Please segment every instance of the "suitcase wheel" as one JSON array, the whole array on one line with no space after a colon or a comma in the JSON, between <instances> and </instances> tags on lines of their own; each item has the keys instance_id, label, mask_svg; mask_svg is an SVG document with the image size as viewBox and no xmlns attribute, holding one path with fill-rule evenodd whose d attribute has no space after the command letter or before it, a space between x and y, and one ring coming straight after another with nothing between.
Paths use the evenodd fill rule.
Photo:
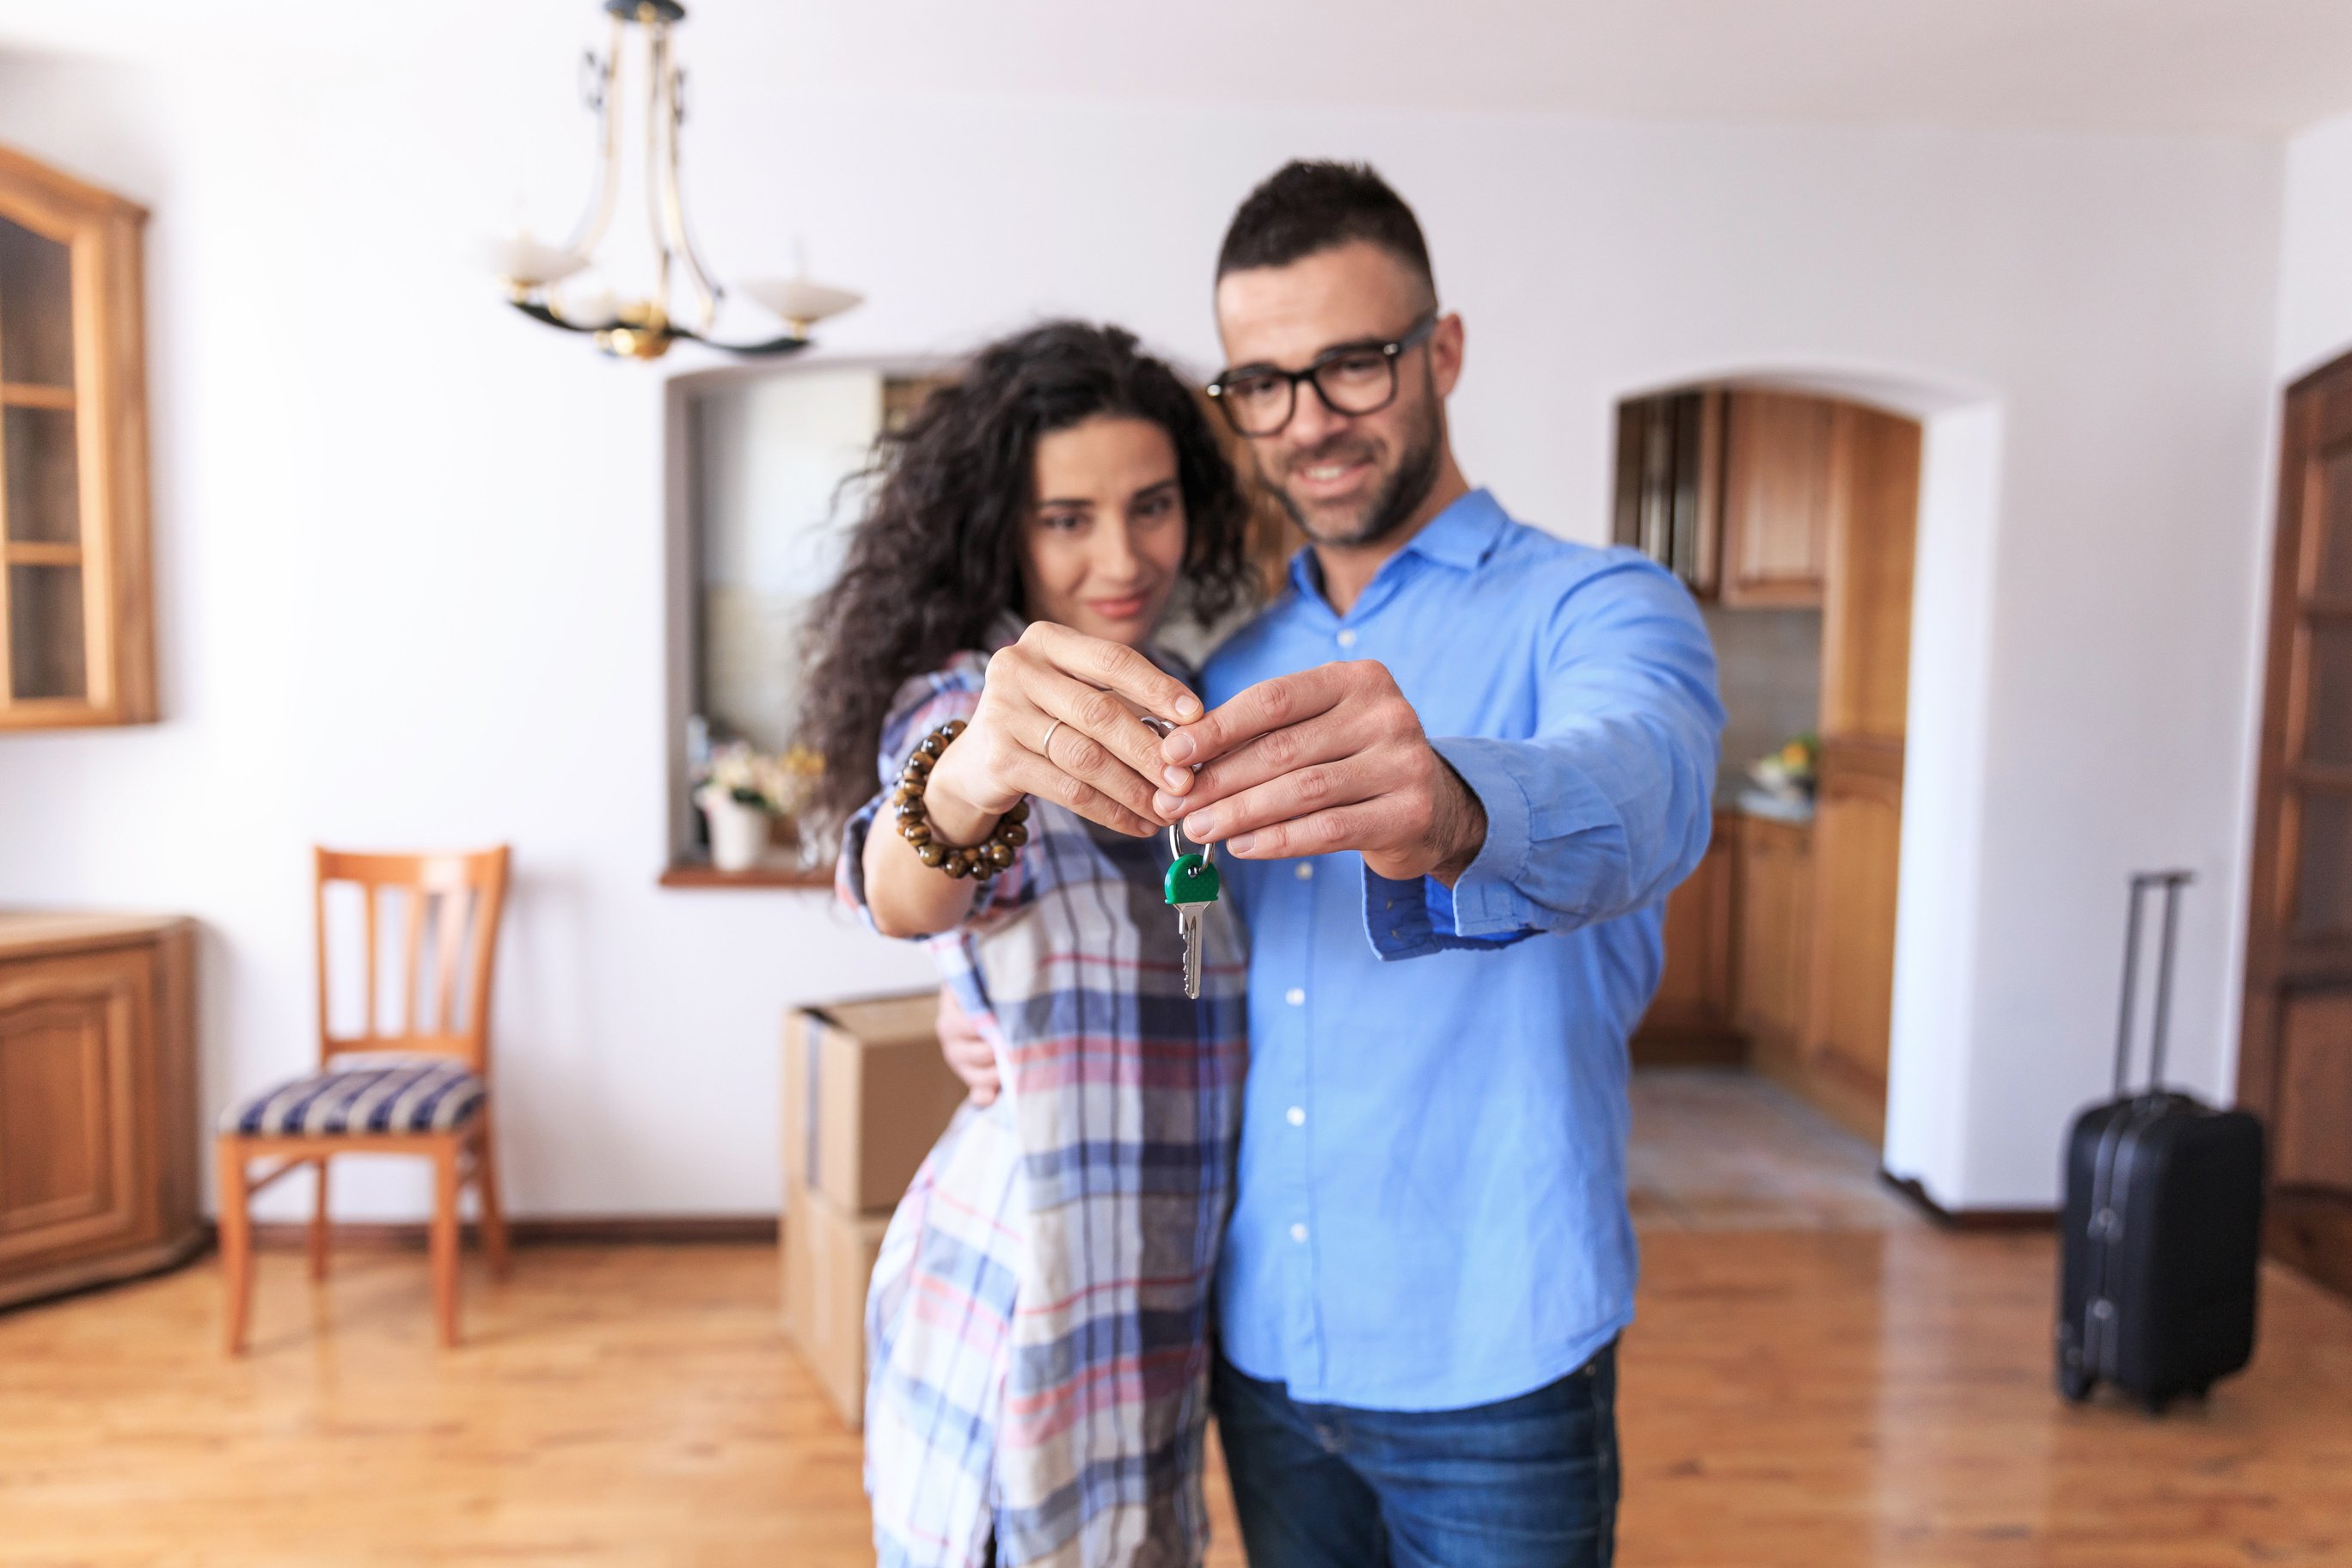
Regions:
<instances>
[{"instance_id":1,"label":"suitcase wheel","mask_svg":"<svg viewBox=\"0 0 2352 1568\"><path fill-rule=\"evenodd\" d=\"M2070 1403L2081 1404L2088 1398L2093 1390L2095 1381L2085 1369L2074 1364L2062 1364L2058 1373L2058 1386L2063 1397Z\"/></svg>"},{"instance_id":2,"label":"suitcase wheel","mask_svg":"<svg viewBox=\"0 0 2352 1568\"><path fill-rule=\"evenodd\" d=\"M2145 1397L2143 1402L2147 1414L2152 1417L2159 1417L2164 1414L2169 1399L2169 1395L2159 1394L2152 1394Z\"/></svg>"}]
</instances>

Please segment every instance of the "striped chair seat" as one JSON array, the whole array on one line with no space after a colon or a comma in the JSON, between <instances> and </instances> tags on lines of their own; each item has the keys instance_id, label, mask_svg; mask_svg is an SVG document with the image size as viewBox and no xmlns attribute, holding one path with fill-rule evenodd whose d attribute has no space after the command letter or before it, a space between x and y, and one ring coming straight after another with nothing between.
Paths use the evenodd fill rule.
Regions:
<instances>
[{"instance_id":1,"label":"striped chair seat","mask_svg":"<svg viewBox=\"0 0 2352 1568\"><path fill-rule=\"evenodd\" d=\"M221 1131L251 1136L446 1132L462 1127L481 1110L485 1087L482 1079L461 1063L447 1058L352 1053L313 1074L272 1088L232 1105L220 1120Z\"/></svg>"}]
</instances>

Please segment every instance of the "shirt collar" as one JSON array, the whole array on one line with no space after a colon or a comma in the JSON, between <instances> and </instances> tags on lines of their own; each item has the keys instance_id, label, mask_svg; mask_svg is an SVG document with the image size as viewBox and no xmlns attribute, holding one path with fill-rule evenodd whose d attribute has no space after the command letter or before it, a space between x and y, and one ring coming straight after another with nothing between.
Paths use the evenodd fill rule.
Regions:
<instances>
[{"instance_id":1,"label":"shirt collar","mask_svg":"<svg viewBox=\"0 0 2352 1568\"><path fill-rule=\"evenodd\" d=\"M1468 570L1482 563L1496 543L1508 517L1488 489L1481 488L1470 490L1433 518L1402 549L1407 552L1417 552L1441 563Z\"/></svg>"},{"instance_id":2,"label":"shirt collar","mask_svg":"<svg viewBox=\"0 0 2352 1568\"><path fill-rule=\"evenodd\" d=\"M1439 563L1467 571L1479 566L1492 551L1509 518L1487 489L1473 489L1433 517L1397 552L1399 556L1416 553ZM1321 574L1311 545L1297 551L1290 563L1290 579L1307 601L1323 605ZM1388 575L1396 557L1391 557L1375 575L1375 582Z\"/></svg>"}]
</instances>

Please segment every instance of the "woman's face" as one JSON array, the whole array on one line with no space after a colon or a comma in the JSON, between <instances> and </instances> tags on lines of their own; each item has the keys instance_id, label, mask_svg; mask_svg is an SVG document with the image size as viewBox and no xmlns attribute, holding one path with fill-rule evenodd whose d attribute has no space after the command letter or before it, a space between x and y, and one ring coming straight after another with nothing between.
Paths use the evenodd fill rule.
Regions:
<instances>
[{"instance_id":1,"label":"woman's face","mask_svg":"<svg viewBox=\"0 0 2352 1568\"><path fill-rule=\"evenodd\" d=\"M1031 618L1057 623L1093 637L1136 646L1158 626L1177 580L1185 552L1187 531L1173 442L1159 424L1129 416L1099 416L1038 437L1034 448L1034 504L1023 530L1021 561L1025 603Z\"/></svg>"}]
</instances>

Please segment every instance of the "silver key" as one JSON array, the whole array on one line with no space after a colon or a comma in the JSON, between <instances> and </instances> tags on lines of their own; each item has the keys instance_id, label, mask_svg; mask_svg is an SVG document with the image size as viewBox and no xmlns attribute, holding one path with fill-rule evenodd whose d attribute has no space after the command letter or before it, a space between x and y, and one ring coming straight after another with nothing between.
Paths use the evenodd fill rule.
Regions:
<instances>
[{"instance_id":1,"label":"silver key","mask_svg":"<svg viewBox=\"0 0 2352 1568\"><path fill-rule=\"evenodd\" d=\"M1178 906L1179 929L1183 945L1183 984L1187 999L1199 999L1201 986L1202 964L1202 918L1206 904L1188 903Z\"/></svg>"},{"instance_id":2,"label":"silver key","mask_svg":"<svg viewBox=\"0 0 2352 1568\"><path fill-rule=\"evenodd\" d=\"M1198 852L1185 850L1176 825L1171 824L1167 830L1171 863L1164 877L1164 898L1177 911L1180 937L1183 945L1182 975L1186 997L1197 1000L1201 992L1202 930L1205 910L1221 893L1220 877L1213 863L1213 847L1206 845ZM1163 735L1174 727L1167 721L1150 715L1143 721L1156 732Z\"/></svg>"},{"instance_id":3,"label":"silver key","mask_svg":"<svg viewBox=\"0 0 2352 1568\"><path fill-rule=\"evenodd\" d=\"M1183 976L1186 996L1197 1000L1201 990L1202 925L1206 909L1221 894L1220 877L1213 860L1213 846L1205 846L1198 852L1184 851L1175 824L1167 828L1172 862L1164 875L1165 900L1176 909L1183 948Z\"/></svg>"}]
</instances>

